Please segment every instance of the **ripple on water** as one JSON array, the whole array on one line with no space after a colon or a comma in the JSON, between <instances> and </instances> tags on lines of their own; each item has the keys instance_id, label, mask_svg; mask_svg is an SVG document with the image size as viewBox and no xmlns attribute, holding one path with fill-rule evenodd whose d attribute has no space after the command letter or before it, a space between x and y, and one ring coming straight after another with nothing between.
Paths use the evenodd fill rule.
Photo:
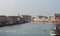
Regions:
<instances>
[{"instance_id":1,"label":"ripple on water","mask_svg":"<svg viewBox=\"0 0 60 36\"><path fill-rule=\"evenodd\" d=\"M50 34L50 32L52 28L54 25L53 23L49 22L29 22L31 23L26 23L24 24L11 26L1 27L0 30L0 36L49 36Z\"/></svg>"}]
</instances>

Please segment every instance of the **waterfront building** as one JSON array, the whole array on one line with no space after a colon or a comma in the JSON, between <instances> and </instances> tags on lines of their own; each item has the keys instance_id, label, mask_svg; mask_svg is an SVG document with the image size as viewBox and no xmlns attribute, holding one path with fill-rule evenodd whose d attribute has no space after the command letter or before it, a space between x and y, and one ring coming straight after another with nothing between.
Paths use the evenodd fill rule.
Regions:
<instances>
[{"instance_id":1,"label":"waterfront building","mask_svg":"<svg viewBox=\"0 0 60 36\"><path fill-rule=\"evenodd\" d=\"M7 24L13 24L15 20L12 16L9 16L5 19L7 20Z\"/></svg>"},{"instance_id":2,"label":"waterfront building","mask_svg":"<svg viewBox=\"0 0 60 36\"><path fill-rule=\"evenodd\" d=\"M6 16L4 15L0 15L0 25L4 25L6 22Z\"/></svg>"},{"instance_id":3,"label":"waterfront building","mask_svg":"<svg viewBox=\"0 0 60 36\"><path fill-rule=\"evenodd\" d=\"M11 25L15 24L19 24L24 22L24 18L20 16L0 16L0 26L10 25L11 23Z\"/></svg>"},{"instance_id":4,"label":"waterfront building","mask_svg":"<svg viewBox=\"0 0 60 36\"><path fill-rule=\"evenodd\" d=\"M38 16L34 18L34 21L48 21L48 17L46 16Z\"/></svg>"},{"instance_id":5,"label":"waterfront building","mask_svg":"<svg viewBox=\"0 0 60 36\"><path fill-rule=\"evenodd\" d=\"M16 24L14 23L21 23L22 22L22 18L19 16L8 16L7 19L8 22Z\"/></svg>"},{"instance_id":6,"label":"waterfront building","mask_svg":"<svg viewBox=\"0 0 60 36\"><path fill-rule=\"evenodd\" d=\"M42 20L38 17L34 17L34 21L40 21Z\"/></svg>"},{"instance_id":7,"label":"waterfront building","mask_svg":"<svg viewBox=\"0 0 60 36\"><path fill-rule=\"evenodd\" d=\"M47 16L43 16L41 17L42 21L48 21L48 17Z\"/></svg>"},{"instance_id":8,"label":"waterfront building","mask_svg":"<svg viewBox=\"0 0 60 36\"><path fill-rule=\"evenodd\" d=\"M29 15L22 15L24 22L30 22L31 20L31 16Z\"/></svg>"},{"instance_id":9,"label":"waterfront building","mask_svg":"<svg viewBox=\"0 0 60 36\"><path fill-rule=\"evenodd\" d=\"M55 16L50 16L48 17L49 21L55 21Z\"/></svg>"},{"instance_id":10,"label":"waterfront building","mask_svg":"<svg viewBox=\"0 0 60 36\"><path fill-rule=\"evenodd\" d=\"M34 18L36 17L31 17L31 21L34 21Z\"/></svg>"},{"instance_id":11,"label":"waterfront building","mask_svg":"<svg viewBox=\"0 0 60 36\"><path fill-rule=\"evenodd\" d=\"M55 14L56 26L56 34L59 36L60 36L60 14Z\"/></svg>"},{"instance_id":12,"label":"waterfront building","mask_svg":"<svg viewBox=\"0 0 60 36\"><path fill-rule=\"evenodd\" d=\"M57 24L55 25L60 25L60 14L55 14L55 19Z\"/></svg>"}]
</instances>

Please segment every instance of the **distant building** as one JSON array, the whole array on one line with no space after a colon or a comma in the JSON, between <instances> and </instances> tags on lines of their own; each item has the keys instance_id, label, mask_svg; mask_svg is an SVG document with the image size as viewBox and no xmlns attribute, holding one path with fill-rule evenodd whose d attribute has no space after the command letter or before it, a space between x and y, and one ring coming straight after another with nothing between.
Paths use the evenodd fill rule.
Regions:
<instances>
[{"instance_id":1,"label":"distant building","mask_svg":"<svg viewBox=\"0 0 60 36\"><path fill-rule=\"evenodd\" d=\"M24 22L30 22L31 20L31 16L29 15L22 15L22 16L24 20Z\"/></svg>"},{"instance_id":2,"label":"distant building","mask_svg":"<svg viewBox=\"0 0 60 36\"><path fill-rule=\"evenodd\" d=\"M49 16L48 19L50 21L55 21L55 16Z\"/></svg>"},{"instance_id":3,"label":"distant building","mask_svg":"<svg viewBox=\"0 0 60 36\"><path fill-rule=\"evenodd\" d=\"M49 21L47 19L49 18L46 16L38 16L34 18L34 21Z\"/></svg>"},{"instance_id":4,"label":"distant building","mask_svg":"<svg viewBox=\"0 0 60 36\"><path fill-rule=\"evenodd\" d=\"M6 22L6 16L4 15L0 15L0 25L3 24L7 23Z\"/></svg>"},{"instance_id":5,"label":"distant building","mask_svg":"<svg viewBox=\"0 0 60 36\"><path fill-rule=\"evenodd\" d=\"M34 17L31 17L31 21L34 21Z\"/></svg>"},{"instance_id":6,"label":"distant building","mask_svg":"<svg viewBox=\"0 0 60 36\"><path fill-rule=\"evenodd\" d=\"M8 22L11 23L18 23L22 22L22 18L19 16L8 16L7 19Z\"/></svg>"}]
</instances>

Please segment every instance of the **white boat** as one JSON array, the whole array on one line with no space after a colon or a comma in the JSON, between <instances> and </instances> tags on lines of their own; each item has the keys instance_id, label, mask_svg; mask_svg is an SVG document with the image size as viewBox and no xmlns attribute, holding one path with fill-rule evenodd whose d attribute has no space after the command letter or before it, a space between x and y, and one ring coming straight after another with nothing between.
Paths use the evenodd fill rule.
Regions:
<instances>
[{"instance_id":1,"label":"white boat","mask_svg":"<svg viewBox=\"0 0 60 36\"><path fill-rule=\"evenodd\" d=\"M56 36L56 28L53 28L50 33L50 36Z\"/></svg>"}]
</instances>

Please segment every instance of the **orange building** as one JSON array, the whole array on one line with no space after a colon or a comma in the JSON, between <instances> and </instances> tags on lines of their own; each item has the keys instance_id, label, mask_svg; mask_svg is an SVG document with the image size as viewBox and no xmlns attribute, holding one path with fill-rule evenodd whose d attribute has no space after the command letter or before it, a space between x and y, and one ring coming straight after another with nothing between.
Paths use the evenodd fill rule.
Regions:
<instances>
[{"instance_id":1,"label":"orange building","mask_svg":"<svg viewBox=\"0 0 60 36\"><path fill-rule=\"evenodd\" d=\"M60 25L60 14L55 14L55 18L57 26L58 25Z\"/></svg>"},{"instance_id":2,"label":"orange building","mask_svg":"<svg viewBox=\"0 0 60 36\"><path fill-rule=\"evenodd\" d=\"M60 14L55 14L56 26L56 32L57 36L60 36Z\"/></svg>"}]
</instances>

